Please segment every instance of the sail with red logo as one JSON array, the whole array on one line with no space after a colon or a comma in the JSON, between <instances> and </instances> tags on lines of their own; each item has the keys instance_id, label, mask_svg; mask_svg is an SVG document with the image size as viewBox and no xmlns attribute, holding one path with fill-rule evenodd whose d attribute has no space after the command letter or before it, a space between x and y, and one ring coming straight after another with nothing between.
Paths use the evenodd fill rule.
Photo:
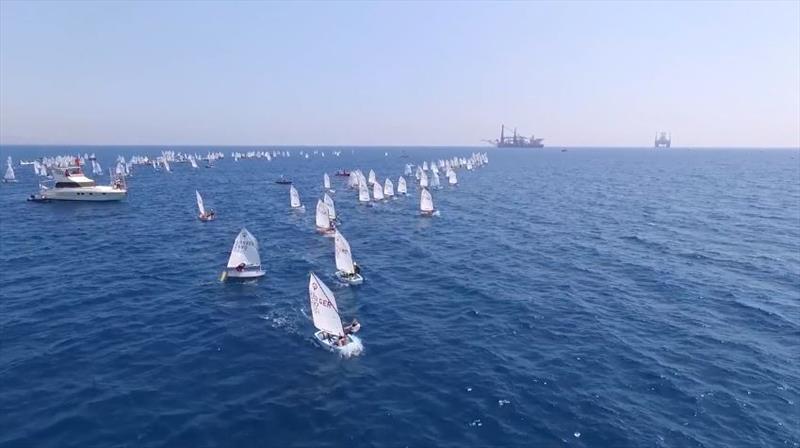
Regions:
<instances>
[{"instance_id":1,"label":"sail with red logo","mask_svg":"<svg viewBox=\"0 0 800 448\"><path fill-rule=\"evenodd\" d=\"M344 336L344 333L335 298L331 290L312 272L309 281L309 298L315 327L320 330L330 335L339 337Z\"/></svg>"},{"instance_id":2,"label":"sail with red logo","mask_svg":"<svg viewBox=\"0 0 800 448\"><path fill-rule=\"evenodd\" d=\"M351 356L360 354L363 348L359 340L351 334L358 330L350 324L347 331L343 328L335 298L331 290L312 271L309 281L309 297L314 325L318 330L314 335L315 340L323 347L331 351L336 351L345 356Z\"/></svg>"}]
</instances>

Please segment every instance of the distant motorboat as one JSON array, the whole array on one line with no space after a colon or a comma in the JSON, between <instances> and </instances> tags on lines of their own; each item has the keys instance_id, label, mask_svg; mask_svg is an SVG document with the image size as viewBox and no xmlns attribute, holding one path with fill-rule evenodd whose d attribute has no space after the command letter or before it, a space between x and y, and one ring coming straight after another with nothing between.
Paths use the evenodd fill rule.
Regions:
<instances>
[{"instance_id":1,"label":"distant motorboat","mask_svg":"<svg viewBox=\"0 0 800 448\"><path fill-rule=\"evenodd\" d=\"M282 175L279 179L275 181L276 184L280 184L287 185L292 184L292 181L288 179L287 179Z\"/></svg>"},{"instance_id":2,"label":"distant motorboat","mask_svg":"<svg viewBox=\"0 0 800 448\"><path fill-rule=\"evenodd\" d=\"M350 176L350 172L349 172L345 170L338 170L335 174L335 176L346 177Z\"/></svg>"},{"instance_id":3,"label":"distant motorboat","mask_svg":"<svg viewBox=\"0 0 800 448\"><path fill-rule=\"evenodd\" d=\"M41 183L39 195L43 198L52 200L73 201L118 201L124 199L127 194L123 176L114 180L112 185L97 185L95 181L85 176L79 164L75 166L63 167L55 167L51 168L53 186L51 188Z\"/></svg>"}]
</instances>

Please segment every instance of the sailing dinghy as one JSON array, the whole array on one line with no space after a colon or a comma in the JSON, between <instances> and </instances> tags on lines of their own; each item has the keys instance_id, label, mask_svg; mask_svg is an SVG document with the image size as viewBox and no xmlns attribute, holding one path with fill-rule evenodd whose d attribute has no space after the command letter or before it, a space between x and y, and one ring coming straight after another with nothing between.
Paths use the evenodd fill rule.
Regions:
<instances>
[{"instance_id":1,"label":"sailing dinghy","mask_svg":"<svg viewBox=\"0 0 800 448\"><path fill-rule=\"evenodd\" d=\"M324 173L323 180L323 188L331 193L336 193L334 192L336 191L331 188L331 183L329 175L326 173Z\"/></svg>"},{"instance_id":2,"label":"sailing dinghy","mask_svg":"<svg viewBox=\"0 0 800 448\"><path fill-rule=\"evenodd\" d=\"M4 175L3 180L4 183L12 183L17 182L13 168L11 159L10 156L7 162L7 168Z\"/></svg>"},{"instance_id":3,"label":"sailing dinghy","mask_svg":"<svg viewBox=\"0 0 800 448\"><path fill-rule=\"evenodd\" d=\"M407 186L406 181L404 177L400 176L398 180L397 193L400 194L406 195L407 193Z\"/></svg>"},{"instance_id":4,"label":"sailing dinghy","mask_svg":"<svg viewBox=\"0 0 800 448\"><path fill-rule=\"evenodd\" d=\"M377 180L373 183L373 198L375 202L380 201L384 199L383 187L381 185Z\"/></svg>"},{"instance_id":5,"label":"sailing dinghy","mask_svg":"<svg viewBox=\"0 0 800 448\"><path fill-rule=\"evenodd\" d=\"M299 194L296 188L292 185L291 187L290 185L290 205L292 209L301 209L304 207L303 206L300 200Z\"/></svg>"},{"instance_id":6,"label":"sailing dinghy","mask_svg":"<svg viewBox=\"0 0 800 448\"><path fill-rule=\"evenodd\" d=\"M367 187L366 182L360 182L358 186L359 190L359 202L362 203L368 203L370 202L370 198L369 191Z\"/></svg>"},{"instance_id":7,"label":"sailing dinghy","mask_svg":"<svg viewBox=\"0 0 800 448\"><path fill-rule=\"evenodd\" d=\"M334 231L334 226L330 219L328 208L322 200L318 200L316 207L316 215L315 219L317 232L329 236L333 235Z\"/></svg>"},{"instance_id":8,"label":"sailing dinghy","mask_svg":"<svg viewBox=\"0 0 800 448\"><path fill-rule=\"evenodd\" d=\"M226 268L221 277L221 281L228 279L254 279L264 276L265 274L261 267L258 242L250 232L243 228L235 239Z\"/></svg>"},{"instance_id":9,"label":"sailing dinghy","mask_svg":"<svg viewBox=\"0 0 800 448\"><path fill-rule=\"evenodd\" d=\"M394 186L392 182L388 177L385 181L383 191L384 195L387 199L392 198L394 198Z\"/></svg>"},{"instance_id":10,"label":"sailing dinghy","mask_svg":"<svg viewBox=\"0 0 800 448\"><path fill-rule=\"evenodd\" d=\"M335 207L334 201L332 199L327 193L325 193L323 199L324 202L327 207L329 216L330 221L336 221L337 217Z\"/></svg>"},{"instance_id":11,"label":"sailing dinghy","mask_svg":"<svg viewBox=\"0 0 800 448\"><path fill-rule=\"evenodd\" d=\"M213 220L215 217L215 213L212 209L206 210L205 208L203 199L199 192L196 189L196 199L199 212L198 218L202 221L207 222Z\"/></svg>"},{"instance_id":12,"label":"sailing dinghy","mask_svg":"<svg viewBox=\"0 0 800 448\"><path fill-rule=\"evenodd\" d=\"M340 281L353 285L357 285L363 283L363 278L360 274L360 269L357 264L353 261L352 254L349 243L338 230L335 233L335 259L337 270L335 274Z\"/></svg>"},{"instance_id":13,"label":"sailing dinghy","mask_svg":"<svg viewBox=\"0 0 800 448\"><path fill-rule=\"evenodd\" d=\"M355 321L345 329L342 324L335 298L331 290L312 272L309 281L309 297L314 325L319 331L314 333L314 340L325 349L348 356L360 354L363 349L359 339L352 334L360 330L360 325Z\"/></svg>"},{"instance_id":14,"label":"sailing dinghy","mask_svg":"<svg viewBox=\"0 0 800 448\"><path fill-rule=\"evenodd\" d=\"M420 201L420 212L422 216L428 217L433 216L436 211L434 208L431 194L427 189L423 188L421 192Z\"/></svg>"}]
</instances>

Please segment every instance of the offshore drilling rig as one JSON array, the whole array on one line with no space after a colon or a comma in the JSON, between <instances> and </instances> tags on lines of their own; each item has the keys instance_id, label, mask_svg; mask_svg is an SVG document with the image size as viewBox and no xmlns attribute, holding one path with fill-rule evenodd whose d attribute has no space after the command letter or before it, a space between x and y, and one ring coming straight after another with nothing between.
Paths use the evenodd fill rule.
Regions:
<instances>
[{"instance_id":1,"label":"offshore drilling rig","mask_svg":"<svg viewBox=\"0 0 800 448\"><path fill-rule=\"evenodd\" d=\"M654 142L654 147L657 148L662 147L667 148L671 148L671 132L669 135L665 132L661 132L656 135Z\"/></svg>"},{"instance_id":2,"label":"offshore drilling rig","mask_svg":"<svg viewBox=\"0 0 800 448\"><path fill-rule=\"evenodd\" d=\"M484 140L487 142L494 145L499 148L543 148L542 138L537 138L533 135L528 138L517 134L517 130L515 127L512 136L505 136L505 126L501 124L501 131L500 138L495 140Z\"/></svg>"}]
</instances>

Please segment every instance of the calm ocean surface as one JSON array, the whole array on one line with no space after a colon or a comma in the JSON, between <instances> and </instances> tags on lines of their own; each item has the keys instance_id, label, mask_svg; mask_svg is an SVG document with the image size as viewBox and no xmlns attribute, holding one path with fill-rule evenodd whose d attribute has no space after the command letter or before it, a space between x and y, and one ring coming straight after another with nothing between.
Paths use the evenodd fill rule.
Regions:
<instances>
[{"instance_id":1,"label":"calm ocean surface","mask_svg":"<svg viewBox=\"0 0 800 448\"><path fill-rule=\"evenodd\" d=\"M212 170L175 163L172 175L138 166L129 182L129 198L122 203L26 203L38 184L31 166L17 167L18 184L0 185L0 436L2 447L540 447L798 447L800 436L800 151L720 150L488 150L489 165L471 172L459 170L459 186L432 192L441 216L427 220L417 216L418 190L411 186L409 197L370 208L355 205L357 196L332 175L341 227L367 280L361 287L341 287L334 282L333 240L315 235L313 207L321 191L322 174L342 168L374 169L381 180L402 174L404 163L470 154L475 148L406 149L410 159L400 159L401 149L343 151L342 157L291 159L232 161L229 148L220 148L227 156ZM365 352L346 360L313 345L307 293L308 271L315 271L332 287L344 317L358 316ZM250 285L217 282L236 234L244 225L259 239L266 277ZM12 154L15 160L78 152L68 147L0 148L0 161ZM158 155L161 147L92 149L105 169L119 155ZM272 183L282 173L293 179L309 212L302 215L289 212L287 187ZM218 213L218 220L205 224L196 219L195 188Z\"/></svg>"}]
</instances>

